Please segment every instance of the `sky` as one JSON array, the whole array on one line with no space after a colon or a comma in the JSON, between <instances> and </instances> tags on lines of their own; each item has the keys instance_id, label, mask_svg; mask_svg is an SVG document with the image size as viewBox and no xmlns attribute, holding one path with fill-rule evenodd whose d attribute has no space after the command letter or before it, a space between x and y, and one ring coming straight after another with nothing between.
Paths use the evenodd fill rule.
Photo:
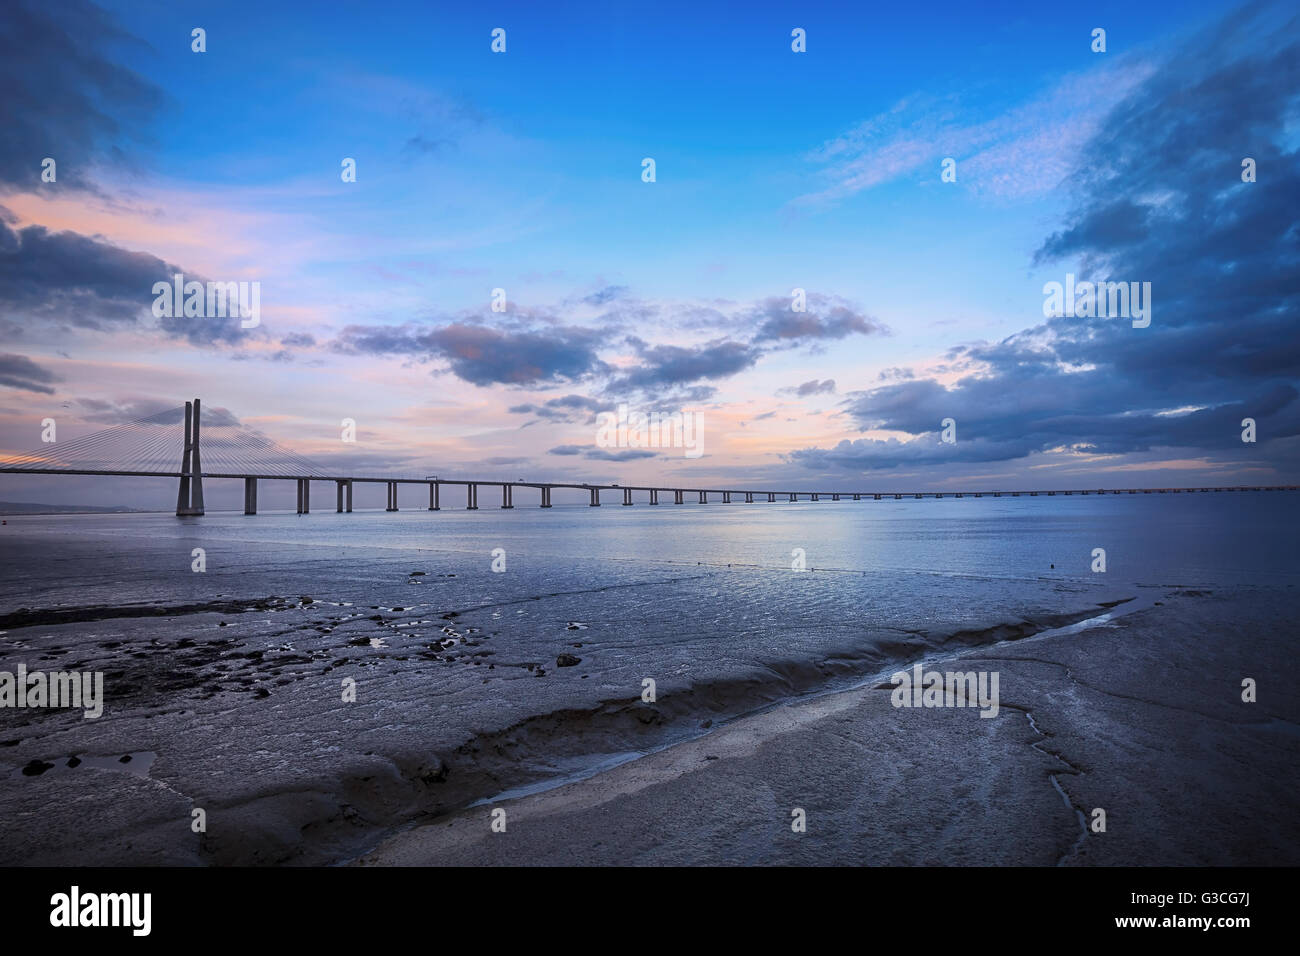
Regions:
<instances>
[{"instance_id":1,"label":"sky","mask_svg":"<svg viewBox=\"0 0 1300 956\"><path fill-rule=\"evenodd\" d=\"M42 3L15 0L0 13L0 455L39 448L45 418L71 439L193 398L338 471L703 486L915 489L1293 483L1300 474L1297 181L1300 132L1300 25L1288 4L1170 3L810 4L594 4ZM180 273L193 282L258 282L258 325L218 316L156 316L154 283ZM1044 315L1045 283L1081 280L1151 283L1149 326L1112 316ZM633 412L698 415L704 454L613 445L598 438L598 415L625 405ZM3 476L1 500L157 505L151 487Z\"/></svg>"}]
</instances>

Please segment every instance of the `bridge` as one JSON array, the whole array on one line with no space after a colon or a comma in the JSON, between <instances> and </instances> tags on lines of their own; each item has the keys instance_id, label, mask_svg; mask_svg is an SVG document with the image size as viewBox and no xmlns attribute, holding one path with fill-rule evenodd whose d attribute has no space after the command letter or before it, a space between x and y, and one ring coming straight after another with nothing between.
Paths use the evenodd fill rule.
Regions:
<instances>
[{"instance_id":1,"label":"bridge","mask_svg":"<svg viewBox=\"0 0 1300 956\"><path fill-rule=\"evenodd\" d=\"M398 485L428 486L428 510L440 511L443 486L463 488L467 510L478 510L480 487L500 488L502 509L513 509L516 488L536 489L542 508L551 508L554 489L573 489L588 492L590 506L600 506L602 491L621 495L621 505L631 506L635 495L642 495L650 505L660 505L660 495L671 495L674 505L687 501L732 503L910 499L1032 497L1268 491L1296 491L1298 485L1268 485L1048 490L938 491L788 490L682 487L671 485L631 485L462 478L379 476L336 474L224 415L203 424L199 398L178 407L65 442L54 442L26 454L0 459L0 473L160 477L179 479L176 516L204 515L203 479L243 479L245 515L257 514L259 480L291 480L297 483L297 513L309 514L311 482L335 482L335 511L351 513L354 483L386 483L388 512L398 512Z\"/></svg>"}]
</instances>

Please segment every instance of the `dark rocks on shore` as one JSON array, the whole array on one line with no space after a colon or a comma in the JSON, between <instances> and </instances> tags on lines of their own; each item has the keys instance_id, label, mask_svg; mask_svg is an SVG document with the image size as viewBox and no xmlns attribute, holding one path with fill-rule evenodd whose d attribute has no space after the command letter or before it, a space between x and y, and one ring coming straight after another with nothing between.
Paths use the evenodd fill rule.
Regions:
<instances>
[{"instance_id":1,"label":"dark rocks on shore","mask_svg":"<svg viewBox=\"0 0 1300 956\"><path fill-rule=\"evenodd\" d=\"M38 759L34 759L22 768L22 774L25 776L37 776L54 767L54 763L49 763Z\"/></svg>"},{"instance_id":2,"label":"dark rocks on shore","mask_svg":"<svg viewBox=\"0 0 1300 956\"><path fill-rule=\"evenodd\" d=\"M561 653L557 658L557 667L567 667L574 666L580 663L582 659L568 653Z\"/></svg>"}]
</instances>

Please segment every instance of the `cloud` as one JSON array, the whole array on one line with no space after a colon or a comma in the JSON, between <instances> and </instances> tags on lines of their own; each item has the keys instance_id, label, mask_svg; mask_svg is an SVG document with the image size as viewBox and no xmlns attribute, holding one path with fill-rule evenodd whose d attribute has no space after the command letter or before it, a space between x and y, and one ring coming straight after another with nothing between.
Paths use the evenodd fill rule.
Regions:
<instances>
[{"instance_id":1,"label":"cloud","mask_svg":"<svg viewBox=\"0 0 1300 956\"><path fill-rule=\"evenodd\" d=\"M806 297L807 312L793 312L790 298L774 297L764 300L747 312L746 318L758 326L753 340L758 343L777 342L792 344L802 344L809 341L829 339L842 339L855 334L883 333L888 330L884 326L839 298L809 292Z\"/></svg>"},{"instance_id":2,"label":"cloud","mask_svg":"<svg viewBox=\"0 0 1300 956\"><path fill-rule=\"evenodd\" d=\"M0 353L0 386L45 394L54 394L54 389L48 384L59 380L53 373L24 356L11 353Z\"/></svg>"},{"instance_id":3,"label":"cloud","mask_svg":"<svg viewBox=\"0 0 1300 956\"><path fill-rule=\"evenodd\" d=\"M586 451L583 456L588 459L615 462L620 462L657 457L659 452L641 449L626 449L619 451L613 451L598 448Z\"/></svg>"},{"instance_id":4,"label":"cloud","mask_svg":"<svg viewBox=\"0 0 1300 956\"><path fill-rule=\"evenodd\" d=\"M581 379L604 370L606 365L595 355L600 333L579 327L557 325L537 330L503 331L465 321L454 321L448 324L432 327L410 324L402 326L348 326L332 345L336 350L347 353L416 355L426 360L437 358L447 362L452 372L464 381L481 386L494 384L525 385L552 384Z\"/></svg>"},{"instance_id":5,"label":"cloud","mask_svg":"<svg viewBox=\"0 0 1300 956\"><path fill-rule=\"evenodd\" d=\"M96 165L110 163L120 167L127 159L124 146L153 120L163 100L162 91L136 73L111 61L106 52L117 46L139 45L139 41L123 31L109 14L84 0L66 0L54 5L26 0L6 0L4 16L0 18L0 87L4 100L4 135L0 136L0 192L71 188L96 191L89 175ZM57 162L56 184L41 182L41 161L48 156Z\"/></svg>"},{"instance_id":6,"label":"cloud","mask_svg":"<svg viewBox=\"0 0 1300 956\"><path fill-rule=\"evenodd\" d=\"M1300 170L1294 119L1300 115L1300 29L1281 6L1255 6L1239 12L1190 40L1106 115L1081 153L1073 198L1063 227L1045 238L1034 258L1039 263L1074 257L1061 266L1085 278L1151 282L1154 305L1150 327L1135 330L1127 319L1054 318L997 342L961 346L948 353L958 379L907 378L849 396L843 410L863 430L881 429L915 436L912 441L866 439L792 452L788 460L810 467L868 468L959 461L1010 460L1041 452L1068 454L1128 454L1160 449L1197 449L1241 466L1288 465L1300 426L1300 257L1295 240L1300 218L1292 198ZM1240 157L1250 155L1269 173L1257 183L1241 183ZM935 439L943 417L957 422L957 444L941 446ZM1257 420L1258 443L1241 442L1241 419Z\"/></svg>"},{"instance_id":7,"label":"cloud","mask_svg":"<svg viewBox=\"0 0 1300 956\"><path fill-rule=\"evenodd\" d=\"M575 394L549 399L541 404L527 403L509 407L507 411L512 414L532 414L543 420L567 422L582 421L594 421L596 413L607 407L609 403Z\"/></svg>"},{"instance_id":8,"label":"cloud","mask_svg":"<svg viewBox=\"0 0 1300 956\"><path fill-rule=\"evenodd\" d=\"M792 394L798 397L806 397L821 394L833 394L836 390L836 383L834 379L819 380L814 379L793 387L780 389L778 394Z\"/></svg>"},{"instance_id":9,"label":"cloud","mask_svg":"<svg viewBox=\"0 0 1300 956\"><path fill-rule=\"evenodd\" d=\"M943 100L917 95L902 99L888 111L863 122L813 151L808 158L821 166L822 188L794 199L795 206L826 206L863 191L908 176L939 180L941 160L951 157L958 161L958 184L982 194L1003 198L1040 195L1055 188L1070 174L1080 150L1097 131L1108 108L1127 95L1150 74L1150 65L1112 54L1097 68L1064 78L1051 90L1002 114L979 122L962 122L972 111L956 97Z\"/></svg>"},{"instance_id":10,"label":"cloud","mask_svg":"<svg viewBox=\"0 0 1300 956\"><path fill-rule=\"evenodd\" d=\"M70 231L51 232L41 225L30 225L17 230L0 221L0 304L6 312L69 326L101 330L127 325L152 324L153 284L159 281L171 282L173 276L186 270L147 253L129 251L104 240ZM237 316L222 318L162 318L156 323L169 336L184 338L197 345L237 341L249 334ZM186 280L200 280L198 276L186 274Z\"/></svg>"},{"instance_id":11,"label":"cloud","mask_svg":"<svg viewBox=\"0 0 1300 956\"><path fill-rule=\"evenodd\" d=\"M641 366L618 377L609 387L610 392L632 389L654 391L673 386L684 385L706 379L726 378L753 367L762 354L762 350L750 344L727 340L710 343L701 346L651 345L633 340L642 362Z\"/></svg>"}]
</instances>

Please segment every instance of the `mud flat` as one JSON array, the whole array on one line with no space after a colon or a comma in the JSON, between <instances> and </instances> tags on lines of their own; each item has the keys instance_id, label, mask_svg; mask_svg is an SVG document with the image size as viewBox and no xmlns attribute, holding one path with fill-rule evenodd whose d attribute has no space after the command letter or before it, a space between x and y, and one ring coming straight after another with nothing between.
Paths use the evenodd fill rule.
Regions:
<instances>
[{"instance_id":1,"label":"mud flat","mask_svg":"<svg viewBox=\"0 0 1300 956\"><path fill-rule=\"evenodd\" d=\"M706 734L548 791L489 801L396 834L356 861L357 865L726 864L1296 865L1300 860L1300 680L1293 619L1295 587L1165 588L1141 609L1097 625L927 657L926 669L999 671L1001 712L986 720L974 708L895 709L889 684L878 681L735 720ZM1258 702L1242 702L1242 679L1257 681ZM1089 828L1096 807L1106 810L1106 832ZM806 833L792 831L792 810L806 812ZM505 832L492 831L492 810L505 810Z\"/></svg>"}]
</instances>

